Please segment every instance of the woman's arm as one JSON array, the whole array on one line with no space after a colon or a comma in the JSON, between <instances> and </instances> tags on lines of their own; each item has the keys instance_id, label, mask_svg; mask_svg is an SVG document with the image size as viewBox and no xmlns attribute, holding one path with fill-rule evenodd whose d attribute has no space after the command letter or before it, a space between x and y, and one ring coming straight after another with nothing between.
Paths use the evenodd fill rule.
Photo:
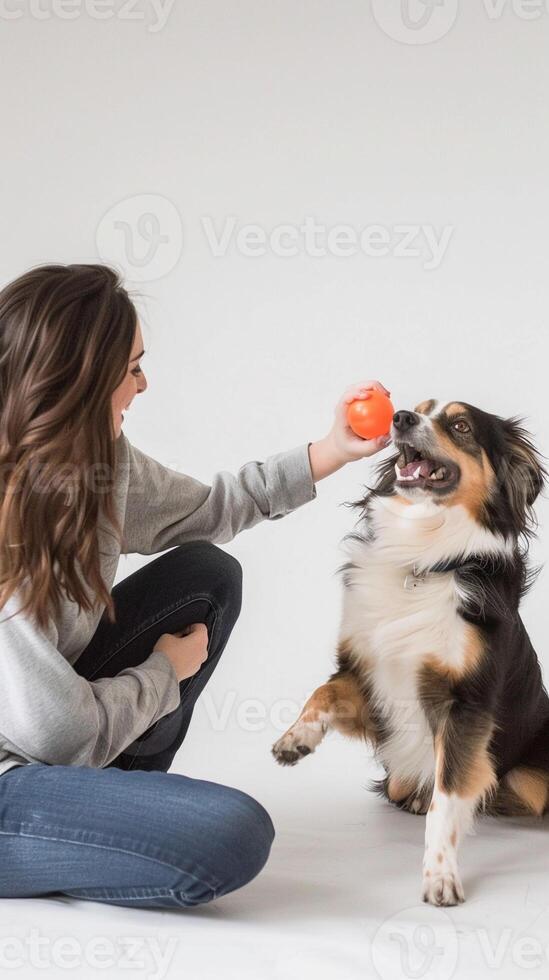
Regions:
<instances>
[{"instance_id":1,"label":"woman's arm","mask_svg":"<svg viewBox=\"0 0 549 980\"><path fill-rule=\"evenodd\" d=\"M248 461L235 474L225 471L216 472L208 485L190 476L167 467L131 444L123 432L118 440L121 462L129 471L122 553L154 554L194 539L208 540L214 543L227 543L243 530L251 528L263 520L277 520L317 497L315 483L350 461L372 455L386 445L386 439L364 440L354 434L347 424L346 407L353 398L368 397L368 388L386 389L376 381L353 386L346 391L336 407L334 423L327 436L316 442L302 444L292 449L268 456L264 461Z\"/></svg>"},{"instance_id":2,"label":"woman's arm","mask_svg":"<svg viewBox=\"0 0 549 980\"><path fill-rule=\"evenodd\" d=\"M165 466L130 443L122 432L120 451L128 453L129 481L122 548L122 553L154 554L194 539L208 540L214 543L228 543L239 533L264 520L278 520L316 497L307 443L267 457L264 461L248 461L234 474L228 471L219 471L212 476L211 484L204 483L191 476Z\"/></svg>"}]
</instances>

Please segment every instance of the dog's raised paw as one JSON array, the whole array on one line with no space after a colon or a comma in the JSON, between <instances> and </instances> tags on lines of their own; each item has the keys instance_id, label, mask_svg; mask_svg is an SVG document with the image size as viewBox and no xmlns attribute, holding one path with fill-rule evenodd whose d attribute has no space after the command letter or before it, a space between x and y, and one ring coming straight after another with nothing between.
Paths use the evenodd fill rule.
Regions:
<instances>
[{"instance_id":1,"label":"dog's raised paw","mask_svg":"<svg viewBox=\"0 0 549 980\"><path fill-rule=\"evenodd\" d=\"M296 764L305 756L311 753L314 749L304 744L294 744L293 739L285 735L272 746L271 753L280 765L292 766Z\"/></svg>"},{"instance_id":2,"label":"dog's raised paw","mask_svg":"<svg viewBox=\"0 0 549 980\"><path fill-rule=\"evenodd\" d=\"M283 750L276 752L273 748L272 753L279 764L291 766L296 764L303 756L310 753L310 749L304 747L300 747L293 750Z\"/></svg>"},{"instance_id":3,"label":"dog's raised paw","mask_svg":"<svg viewBox=\"0 0 549 980\"><path fill-rule=\"evenodd\" d=\"M320 719L307 721L299 720L275 742L271 750L277 762L282 765L294 765L305 756L311 754L322 740L326 731L326 723Z\"/></svg>"}]
</instances>

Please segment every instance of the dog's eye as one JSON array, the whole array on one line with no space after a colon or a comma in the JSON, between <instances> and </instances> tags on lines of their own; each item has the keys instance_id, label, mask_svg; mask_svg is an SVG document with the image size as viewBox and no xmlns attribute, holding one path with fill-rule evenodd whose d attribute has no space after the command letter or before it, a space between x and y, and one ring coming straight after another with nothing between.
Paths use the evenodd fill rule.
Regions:
<instances>
[{"instance_id":1,"label":"dog's eye","mask_svg":"<svg viewBox=\"0 0 549 980\"><path fill-rule=\"evenodd\" d=\"M465 419L460 419L453 423L453 428L457 431L461 433L466 433L471 432L471 427Z\"/></svg>"}]
</instances>

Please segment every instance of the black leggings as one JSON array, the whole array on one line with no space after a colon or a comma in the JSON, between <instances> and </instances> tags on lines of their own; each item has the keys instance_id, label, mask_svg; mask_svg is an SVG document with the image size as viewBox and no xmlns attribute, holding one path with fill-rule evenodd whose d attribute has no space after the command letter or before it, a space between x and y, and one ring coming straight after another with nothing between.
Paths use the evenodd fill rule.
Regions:
<instances>
[{"instance_id":1,"label":"black leggings","mask_svg":"<svg viewBox=\"0 0 549 980\"><path fill-rule=\"evenodd\" d=\"M115 675L125 668L140 665L148 656L162 633L175 633L195 622L205 623L208 631L208 657L196 674L180 682L181 703L174 711L159 720L108 765L125 769L168 770L188 730L196 701L218 663L241 609L242 591L242 571L239 561L217 546L205 541L193 541L166 552L117 584L112 590L117 616L117 624L112 624L103 616L91 640L74 665L75 670L88 680Z\"/></svg>"}]
</instances>

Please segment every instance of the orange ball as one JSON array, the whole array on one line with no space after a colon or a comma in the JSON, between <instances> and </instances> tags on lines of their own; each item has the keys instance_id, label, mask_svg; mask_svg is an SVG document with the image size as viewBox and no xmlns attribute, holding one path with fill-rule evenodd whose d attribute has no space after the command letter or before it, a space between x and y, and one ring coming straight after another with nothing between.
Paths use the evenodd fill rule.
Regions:
<instances>
[{"instance_id":1,"label":"orange ball","mask_svg":"<svg viewBox=\"0 0 549 980\"><path fill-rule=\"evenodd\" d=\"M348 423L354 433L365 439L373 439L388 434L394 414L394 408L389 398L377 389L372 389L369 393L370 397L366 399L356 399L349 404L347 411Z\"/></svg>"}]
</instances>

